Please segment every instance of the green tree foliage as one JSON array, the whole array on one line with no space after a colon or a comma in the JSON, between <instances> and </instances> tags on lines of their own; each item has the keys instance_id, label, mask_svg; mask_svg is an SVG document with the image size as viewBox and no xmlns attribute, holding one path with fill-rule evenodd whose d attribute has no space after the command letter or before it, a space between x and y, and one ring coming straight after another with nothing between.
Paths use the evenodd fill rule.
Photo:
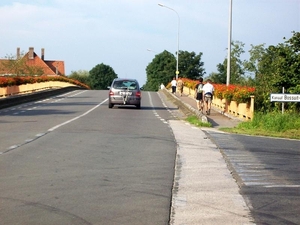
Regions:
<instances>
[{"instance_id":1,"label":"green tree foliage","mask_svg":"<svg viewBox=\"0 0 300 225\"><path fill-rule=\"evenodd\" d=\"M244 76L244 69L243 62L241 59L241 55L245 52L243 48L245 44L241 42L237 41L234 41L231 43L232 47L231 51L230 80L230 84L245 84L246 80ZM213 82L225 84L227 79L227 63L228 59L226 57L221 65L221 63L217 65L217 68L218 72L216 73L210 74L210 78L211 78Z\"/></svg>"},{"instance_id":2,"label":"green tree foliage","mask_svg":"<svg viewBox=\"0 0 300 225\"><path fill-rule=\"evenodd\" d=\"M275 108L279 109L281 104L270 102L270 93L281 93L283 86L287 93L293 93L296 91L299 84L300 76L300 57L299 53L300 47L300 33L296 32L293 32L293 37L284 43L280 43L276 46L270 46L264 49L264 45L253 46L249 52L250 54L250 60L245 62L245 68L255 73L256 100L255 101L257 110L268 112ZM299 103L289 103L285 105L289 108L292 108L299 111Z\"/></svg>"},{"instance_id":3,"label":"green tree foliage","mask_svg":"<svg viewBox=\"0 0 300 225\"><path fill-rule=\"evenodd\" d=\"M77 71L71 71L71 75L70 73L69 78L76 80L78 80L78 81L87 85L90 86L89 83L89 72L85 70L79 70Z\"/></svg>"},{"instance_id":4,"label":"green tree foliage","mask_svg":"<svg viewBox=\"0 0 300 225\"><path fill-rule=\"evenodd\" d=\"M293 36L287 41L286 41L293 50L295 53L299 53L300 51L300 32L296 32L294 31L292 32ZM284 39L286 39L285 37Z\"/></svg>"},{"instance_id":5,"label":"green tree foliage","mask_svg":"<svg viewBox=\"0 0 300 225\"><path fill-rule=\"evenodd\" d=\"M244 70L243 66L243 62L241 59L241 55L245 52L243 48L244 48L245 44L241 42L237 41L236 41L231 45L233 45L231 55L231 68L230 83L233 84L243 84L245 83Z\"/></svg>"},{"instance_id":6,"label":"green tree foliage","mask_svg":"<svg viewBox=\"0 0 300 225\"><path fill-rule=\"evenodd\" d=\"M258 67L259 63L262 59L263 55L266 53L265 44L261 44L256 46L252 45L251 44L251 49L249 50L250 56L249 60L244 62L244 64L245 70L247 70L253 72L256 77L259 71Z\"/></svg>"},{"instance_id":7,"label":"green tree foliage","mask_svg":"<svg viewBox=\"0 0 300 225\"><path fill-rule=\"evenodd\" d=\"M227 58L222 65L220 62L217 66L217 71L219 72L214 72L209 75L208 78L212 80L214 83L225 84L226 84L227 74L226 68L225 65L227 65Z\"/></svg>"},{"instance_id":8,"label":"green tree foliage","mask_svg":"<svg viewBox=\"0 0 300 225\"><path fill-rule=\"evenodd\" d=\"M177 75L175 74L176 68L176 57L166 50L161 53L155 56L151 63L147 66L146 70L147 76L147 81L143 88L149 91L157 91L161 83L162 84L166 85ZM180 73L178 76L191 79L197 79L205 75L205 70L203 67L204 63L201 61L202 53L196 54L195 52L179 51L179 60L178 69Z\"/></svg>"},{"instance_id":9,"label":"green tree foliage","mask_svg":"<svg viewBox=\"0 0 300 225\"><path fill-rule=\"evenodd\" d=\"M160 84L162 84L166 85L171 81L174 76L175 78L176 59L174 55L169 52L165 50L161 53L155 56L151 63L149 63L146 69L147 76L147 80L146 83L143 88L148 91L157 91L159 88Z\"/></svg>"},{"instance_id":10,"label":"green tree foliage","mask_svg":"<svg viewBox=\"0 0 300 225\"><path fill-rule=\"evenodd\" d=\"M179 66L178 64L180 75L178 75L182 77L185 78L193 79L194 80L204 76L205 75L204 62L201 61L201 56L202 58L203 53L200 52L197 56L195 52L182 51L179 51Z\"/></svg>"},{"instance_id":11,"label":"green tree foliage","mask_svg":"<svg viewBox=\"0 0 300 225\"><path fill-rule=\"evenodd\" d=\"M111 67L102 63L97 65L89 71L89 82L91 89L102 90L107 89L108 86L111 85L112 80L118 77L117 75Z\"/></svg>"}]
</instances>

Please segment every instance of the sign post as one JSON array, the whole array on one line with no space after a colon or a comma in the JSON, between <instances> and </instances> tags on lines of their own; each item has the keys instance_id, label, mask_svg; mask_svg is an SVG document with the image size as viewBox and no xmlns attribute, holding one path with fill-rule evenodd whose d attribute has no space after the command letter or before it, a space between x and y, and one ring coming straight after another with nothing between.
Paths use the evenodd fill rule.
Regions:
<instances>
[{"instance_id":1,"label":"sign post","mask_svg":"<svg viewBox=\"0 0 300 225\"><path fill-rule=\"evenodd\" d=\"M300 102L300 94L285 94L285 89L283 86L282 90L282 94L278 93L271 93L270 96L270 101L273 102L281 102L282 104L282 114L284 114L284 103L287 102Z\"/></svg>"},{"instance_id":2,"label":"sign post","mask_svg":"<svg viewBox=\"0 0 300 225\"><path fill-rule=\"evenodd\" d=\"M284 114L284 108L285 104L286 103L282 102L282 114ZM283 86L282 91L282 93L285 93L285 88Z\"/></svg>"}]
</instances>

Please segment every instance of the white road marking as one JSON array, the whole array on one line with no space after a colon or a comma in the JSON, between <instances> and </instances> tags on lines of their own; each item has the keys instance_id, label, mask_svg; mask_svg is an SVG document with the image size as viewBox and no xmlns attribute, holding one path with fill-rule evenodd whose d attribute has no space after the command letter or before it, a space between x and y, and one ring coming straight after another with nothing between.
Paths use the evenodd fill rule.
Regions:
<instances>
[{"instance_id":1,"label":"white road marking","mask_svg":"<svg viewBox=\"0 0 300 225\"><path fill-rule=\"evenodd\" d=\"M60 127L72 122L88 114L94 110L107 101L108 101L108 98L106 99L102 102L97 105L91 109L84 113L79 116L76 117L64 122L53 127L49 129L48 128L48 132L51 132L59 128Z\"/></svg>"},{"instance_id":2,"label":"white road marking","mask_svg":"<svg viewBox=\"0 0 300 225\"><path fill-rule=\"evenodd\" d=\"M40 133L38 134L34 135L37 137L39 137L44 136L46 133Z\"/></svg>"},{"instance_id":3,"label":"white road marking","mask_svg":"<svg viewBox=\"0 0 300 225\"><path fill-rule=\"evenodd\" d=\"M8 150L11 150L16 148L20 146L18 145L13 145L9 147Z\"/></svg>"},{"instance_id":4,"label":"white road marking","mask_svg":"<svg viewBox=\"0 0 300 225\"><path fill-rule=\"evenodd\" d=\"M267 185L263 187L270 188L300 188L300 185Z\"/></svg>"},{"instance_id":5,"label":"white road marking","mask_svg":"<svg viewBox=\"0 0 300 225\"><path fill-rule=\"evenodd\" d=\"M154 111L153 109L153 114L165 124L168 124L168 122L164 119L161 117L160 116L155 109ZM151 106L154 108L151 96L149 92L148 93L148 94L150 101ZM166 107L165 104L164 106Z\"/></svg>"},{"instance_id":6,"label":"white road marking","mask_svg":"<svg viewBox=\"0 0 300 225\"><path fill-rule=\"evenodd\" d=\"M32 142L34 139L26 139L25 142L26 143Z\"/></svg>"},{"instance_id":7,"label":"white road marking","mask_svg":"<svg viewBox=\"0 0 300 225\"><path fill-rule=\"evenodd\" d=\"M91 109L82 114L81 115L69 120L55 126L49 129L48 130L47 132L43 133L39 133L35 135L35 138L31 139L26 139L23 144L13 145L8 148L7 151L1 152L0 151L0 155L4 153L8 152L21 146L25 144L33 141L47 134L48 133L53 131L59 128L60 127L72 122L88 114L97 108L101 105L108 101L108 98L106 99ZM79 93L82 93L86 91L83 91ZM33 107L36 108L38 107ZM73 96L75 96L74 94Z\"/></svg>"}]
</instances>

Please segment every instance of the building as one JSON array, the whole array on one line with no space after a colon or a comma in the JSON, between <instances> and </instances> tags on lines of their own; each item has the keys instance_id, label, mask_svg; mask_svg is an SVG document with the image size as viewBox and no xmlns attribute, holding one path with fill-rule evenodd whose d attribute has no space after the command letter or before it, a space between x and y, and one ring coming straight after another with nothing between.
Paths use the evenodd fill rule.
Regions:
<instances>
[{"instance_id":1,"label":"building","mask_svg":"<svg viewBox=\"0 0 300 225\"><path fill-rule=\"evenodd\" d=\"M29 51L23 56L21 58L20 49L21 48L17 48L16 60L20 60L18 59L24 60L24 64L29 68L36 68L41 69L43 74L38 74L41 75L65 75L65 72L64 61L52 60L45 60L45 50L43 47L41 50L41 55L39 56L34 52L34 48L33 47L29 47ZM0 74L3 75L13 75L17 72L12 71L12 69L7 67L7 62L12 59L0 59Z\"/></svg>"}]
</instances>

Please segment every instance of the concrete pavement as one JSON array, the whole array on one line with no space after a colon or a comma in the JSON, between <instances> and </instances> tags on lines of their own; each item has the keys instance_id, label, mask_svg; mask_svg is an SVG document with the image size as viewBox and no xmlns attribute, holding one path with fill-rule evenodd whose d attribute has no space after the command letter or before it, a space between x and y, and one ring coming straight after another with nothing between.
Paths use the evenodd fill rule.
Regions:
<instances>
[{"instance_id":1,"label":"concrete pavement","mask_svg":"<svg viewBox=\"0 0 300 225\"><path fill-rule=\"evenodd\" d=\"M181 111L182 109L187 115L189 110L192 114L196 114L199 118L202 118L202 120L210 122L214 128L229 127L233 127L239 124L242 121L238 118L236 118L228 114L222 114L217 108L213 107L209 116L205 115L204 115L197 110L196 100L190 96L185 95L181 96L177 93L175 96L166 89L162 89L164 90L159 90L166 96L170 99L172 99L173 104L177 105Z\"/></svg>"},{"instance_id":2,"label":"concrete pavement","mask_svg":"<svg viewBox=\"0 0 300 225\"><path fill-rule=\"evenodd\" d=\"M176 161L171 213L170 218L170 224L175 225L243 225L254 224L250 211L243 197L239 192L239 188L236 182L232 176L222 155L217 147L207 136L203 129L194 126L181 120L170 120L169 123L173 131L177 144L177 157ZM221 127L233 127L241 121L227 117L212 109L211 115L206 119L212 123L213 127L204 129L215 129ZM187 96L179 97L173 96L174 103L184 110L188 109L193 113L197 113L195 100ZM162 91L166 96L171 95L167 90ZM197 115L204 118L202 114Z\"/></svg>"}]
</instances>

